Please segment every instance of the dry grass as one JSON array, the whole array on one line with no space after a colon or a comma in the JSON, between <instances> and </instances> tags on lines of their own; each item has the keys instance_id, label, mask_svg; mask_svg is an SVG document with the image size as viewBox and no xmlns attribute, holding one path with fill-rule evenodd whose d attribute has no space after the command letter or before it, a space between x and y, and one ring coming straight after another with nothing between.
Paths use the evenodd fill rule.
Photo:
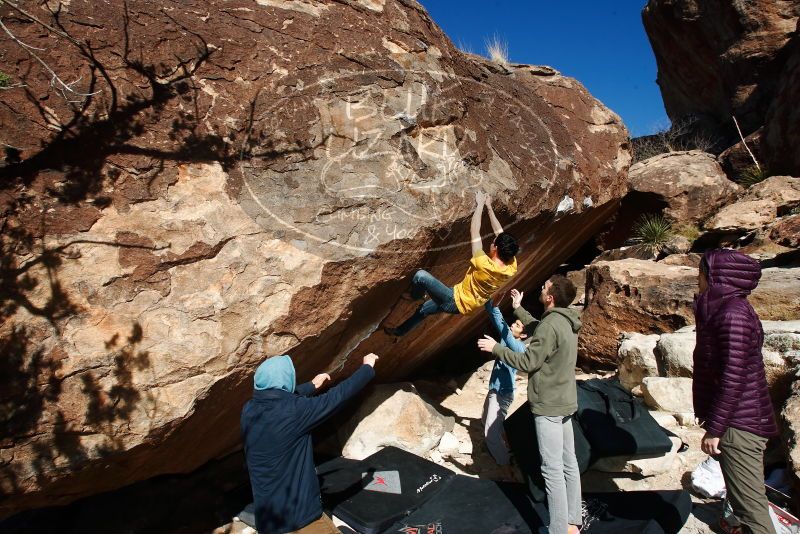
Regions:
<instances>
[{"instance_id":1,"label":"dry grass","mask_svg":"<svg viewBox=\"0 0 800 534\"><path fill-rule=\"evenodd\" d=\"M498 64L505 66L509 64L508 51L508 46L506 41L497 36L495 36L486 40L486 48L489 59Z\"/></svg>"},{"instance_id":2,"label":"dry grass","mask_svg":"<svg viewBox=\"0 0 800 534\"><path fill-rule=\"evenodd\" d=\"M633 162L643 161L660 154L692 150L699 150L707 153L714 148L718 140L707 134L697 129L697 118L689 117L675 122L670 126L664 126L653 134L632 139Z\"/></svg>"},{"instance_id":3,"label":"dry grass","mask_svg":"<svg viewBox=\"0 0 800 534\"><path fill-rule=\"evenodd\" d=\"M693 242L699 238L702 233L700 229L697 226L686 223L684 223L673 227L673 231L675 235L683 236L691 242Z\"/></svg>"}]
</instances>

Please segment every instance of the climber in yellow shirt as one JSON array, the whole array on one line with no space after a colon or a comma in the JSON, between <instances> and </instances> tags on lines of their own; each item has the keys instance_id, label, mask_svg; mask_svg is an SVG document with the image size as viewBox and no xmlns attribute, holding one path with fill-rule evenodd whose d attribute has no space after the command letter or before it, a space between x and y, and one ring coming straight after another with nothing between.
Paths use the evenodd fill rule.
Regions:
<instances>
[{"instance_id":1,"label":"climber in yellow shirt","mask_svg":"<svg viewBox=\"0 0 800 534\"><path fill-rule=\"evenodd\" d=\"M482 307L495 291L516 273L517 269L516 255L519 249L516 239L502 228L493 211L490 197L480 190L476 194L476 207L472 217L470 230L471 236L472 257L464 279L453 287L448 287L425 270L419 270L414 274L408 295L410 300L420 300L427 294L430 298L423 303L414 314L398 327L384 327L385 334L396 336L403 336L423 321L427 316L439 313L461 314L466 315ZM490 246L488 255L483 251L480 230L483 210L486 206L495 237Z\"/></svg>"}]
</instances>

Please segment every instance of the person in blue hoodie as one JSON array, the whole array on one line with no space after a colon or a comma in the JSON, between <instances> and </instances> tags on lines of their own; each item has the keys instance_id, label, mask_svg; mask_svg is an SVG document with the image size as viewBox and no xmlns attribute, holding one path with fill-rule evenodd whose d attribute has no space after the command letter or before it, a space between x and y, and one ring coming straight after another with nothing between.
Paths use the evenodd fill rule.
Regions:
<instances>
[{"instance_id":1,"label":"person in blue hoodie","mask_svg":"<svg viewBox=\"0 0 800 534\"><path fill-rule=\"evenodd\" d=\"M363 364L351 376L323 394L314 396L314 392L330 377L326 374L318 375L310 382L295 386L295 371L291 358L287 355L267 358L255 372L253 397L244 406L241 417L241 427L248 470L254 498L256 526L260 534L283 534L292 532L313 533L339 533L330 518L323 514L319 484L313 460L311 431L339 409L347 401L363 389L374 376L375 353L363 357Z\"/></svg>"},{"instance_id":2,"label":"person in blue hoodie","mask_svg":"<svg viewBox=\"0 0 800 534\"><path fill-rule=\"evenodd\" d=\"M484 404L482 418L486 446L498 465L505 466L510 464L510 452L504 436L504 423L508 410L514 400L516 369L496 358L489 381L489 389ZM524 293L511 289L512 305L516 320L509 326L498 306L491 299L484 305L492 324L500 336L500 343L515 352L524 352L526 348L523 342L538 322L520 305ZM503 299L502 295L497 304Z\"/></svg>"}]
</instances>

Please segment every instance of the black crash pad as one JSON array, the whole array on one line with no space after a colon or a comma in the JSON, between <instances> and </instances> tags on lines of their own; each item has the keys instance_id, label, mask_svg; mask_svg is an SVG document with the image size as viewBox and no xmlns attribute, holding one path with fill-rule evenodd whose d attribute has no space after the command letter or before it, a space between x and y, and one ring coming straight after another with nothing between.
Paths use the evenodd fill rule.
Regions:
<instances>
[{"instance_id":1,"label":"black crash pad","mask_svg":"<svg viewBox=\"0 0 800 534\"><path fill-rule=\"evenodd\" d=\"M318 466L317 471L320 481L323 504L334 515L362 534L378 534L402 517L411 513L439 492L454 475L452 471L418 456L394 447L387 447L359 462L339 458Z\"/></svg>"}]
</instances>

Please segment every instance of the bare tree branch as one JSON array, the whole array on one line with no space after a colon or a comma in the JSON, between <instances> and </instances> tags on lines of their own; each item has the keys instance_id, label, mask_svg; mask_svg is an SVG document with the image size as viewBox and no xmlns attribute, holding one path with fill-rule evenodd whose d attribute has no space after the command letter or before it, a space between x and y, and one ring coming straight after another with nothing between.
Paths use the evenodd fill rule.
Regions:
<instances>
[{"instance_id":1,"label":"bare tree branch","mask_svg":"<svg viewBox=\"0 0 800 534\"><path fill-rule=\"evenodd\" d=\"M75 90L73 86L80 81L82 77L80 77L74 81L69 83L64 82L52 68L40 57L33 50L44 50L24 43L11 32L0 19L0 26L13 41L15 42L44 68L52 76L51 81L51 86L59 90L65 100L71 103L80 103L80 100L71 100L67 96L67 92L84 98L92 96L102 91L98 91L91 93L82 93ZM1 0L0 2L9 5L13 5Z\"/></svg>"}]
</instances>

